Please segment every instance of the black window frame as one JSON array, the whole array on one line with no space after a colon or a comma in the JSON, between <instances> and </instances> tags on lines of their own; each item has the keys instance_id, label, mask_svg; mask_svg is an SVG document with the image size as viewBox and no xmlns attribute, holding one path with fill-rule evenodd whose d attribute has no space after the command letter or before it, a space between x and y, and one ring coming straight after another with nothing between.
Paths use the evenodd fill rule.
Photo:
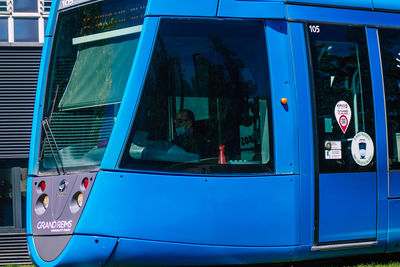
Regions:
<instances>
[{"instance_id":1,"label":"black window frame","mask_svg":"<svg viewBox=\"0 0 400 267\"><path fill-rule=\"evenodd\" d=\"M265 164L217 164L207 165L184 163L186 165L184 168L180 168L181 163L177 162L177 168L165 169L166 166L170 166L172 162L152 161L148 161L138 160L140 164L131 164L127 163L127 158L129 158L129 148L133 140L133 137L135 122L145 88L142 88L137 107L127 140L124 146L123 153L118 164L119 169L129 171L148 171L152 172L200 175L214 175L223 176L227 175L232 176L238 175L243 176L247 176L263 174L272 175L275 173L274 141L273 128L271 94L271 89L267 48L267 42L265 21L260 19L212 19L208 18L204 19L196 18L161 18L159 24L159 25L163 25L163 23L173 21L173 22L185 20L200 22L204 21L219 22L233 21L236 22L251 22L259 23L262 25L263 43L263 53L265 54L265 58L266 92L266 104L268 123L268 132L269 138L268 142L269 150L269 161ZM151 56L149 65L146 73L145 84L153 56L154 51L153 49ZM157 31L156 38L159 36L161 26L159 26ZM157 163L157 167L153 166Z\"/></svg>"}]
</instances>

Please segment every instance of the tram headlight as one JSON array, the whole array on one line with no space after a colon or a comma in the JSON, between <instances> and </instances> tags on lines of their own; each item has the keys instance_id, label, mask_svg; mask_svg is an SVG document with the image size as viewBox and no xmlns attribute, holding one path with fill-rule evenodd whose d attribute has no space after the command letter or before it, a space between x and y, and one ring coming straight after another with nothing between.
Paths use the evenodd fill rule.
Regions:
<instances>
[{"instance_id":1,"label":"tram headlight","mask_svg":"<svg viewBox=\"0 0 400 267\"><path fill-rule=\"evenodd\" d=\"M49 204L49 199L48 195L45 195L43 199L43 206L46 210L48 208Z\"/></svg>"},{"instance_id":2,"label":"tram headlight","mask_svg":"<svg viewBox=\"0 0 400 267\"><path fill-rule=\"evenodd\" d=\"M71 200L70 207L71 212L74 213L78 212L81 207L82 207L84 200L84 196L82 192L78 191L73 196Z\"/></svg>"},{"instance_id":3,"label":"tram headlight","mask_svg":"<svg viewBox=\"0 0 400 267\"><path fill-rule=\"evenodd\" d=\"M38 199L36 202L35 209L35 211L37 215L41 215L44 214L47 209L49 205L50 199L49 201L49 196L46 194L42 194Z\"/></svg>"},{"instance_id":4,"label":"tram headlight","mask_svg":"<svg viewBox=\"0 0 400 267\"><path fill-rule=\"evenodd\" d=\"M77 203L79 207L81 207L83 203L83 194L81 193L79 193L77 197Z\"/></svg>"}]
</instances>

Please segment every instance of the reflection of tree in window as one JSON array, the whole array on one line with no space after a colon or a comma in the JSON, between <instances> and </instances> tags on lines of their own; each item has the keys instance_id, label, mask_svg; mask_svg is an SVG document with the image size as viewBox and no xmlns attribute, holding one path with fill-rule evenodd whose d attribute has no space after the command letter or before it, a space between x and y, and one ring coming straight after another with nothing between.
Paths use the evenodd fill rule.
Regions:
<instances>
[{"instance_id":1,"label":"reflection of tree in window","mask_svg":"<svg viewBox=\"0 0 400 267\"><path fill-rule=\"evenodd\" d=\"M171 142L177 135L174 121L179 110L190 109L195 115L193 130L201 135L204 150L198 152L202 166L209 164L218 164L219 146L224 145L226 158L229 164L259 164L268 162L270 153L269 138L270 133L267 95L268 87L265 47L265 41L255 37L255 33L265 35L262 23L222 22L188 20L181 24L178 31L171 19L171 23L161 24L140 102L133 127L133 144L138 146L131 149L133 159L140 159L151 145L160 141L164 142L166 150L171 147L165 143ZM234 35L225 29L230 27L243 27L240 32L243 36ZM152 153L155 158L160 159L156 154L169 153L160 151ZM170 157L166 157L161 161L173 161ZM251 45L242 45L252 39ZM261 157L262 143L265 150ZM140 150L144 151L141 155Z\"/></svg>"},{"instance_id":2,"label":"reflection of tree in window","mask_svg":"<svg viewBox=\"0 0 400 267\"><path fill-rule=\"evenodd\" d=\"M213 38L209 37L209 43L211 44L210 49L221 57L220 64L217 63L213 64L209 58L199 53L193 57L195 73L190 82L184 77L181 62L178 56L168 53L165 48L163 40L159 38L158 43L159 45L154 53L151 74L147 79L145 92L153 92L152 102L148 107L152 123L159 125L160 127L156 129L150 126L151 132L151 139L158 140L167 140L168 131L160 131L160 129L167 130L168 126L168 106L161 94L168 93L169 96L181 96L181 102L179 107L174 106L173 109L175 114L184 107L185 97L193 96L191 92L201 92L208 91L209 104L210 114L214 114L218 124L215 130L218 133L217 140L213 140L214 144L213 154L218 156L218 145L230 144L226 147L226 154L232 159L240 159L239 135L238 128L231 128L235 125L251 125L253 121L257 120L256 115L259 113L254 111L253 116L250 116L250 106L249 97L255 97L256 90L254 82L250 80L245 81L242 73L245 66L243 61L238 58L236 54L228 49L228 45L218 38ZM252 110L256 107L253 103ZM260 149L259 144L257 149Z\"/></svg>"}]
</instances>

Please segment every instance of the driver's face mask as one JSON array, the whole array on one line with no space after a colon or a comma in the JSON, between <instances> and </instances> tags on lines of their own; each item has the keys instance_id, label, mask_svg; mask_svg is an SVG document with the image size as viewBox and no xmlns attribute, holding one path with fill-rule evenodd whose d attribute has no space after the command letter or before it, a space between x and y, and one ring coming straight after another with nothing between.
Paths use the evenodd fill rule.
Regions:
<instances>
[{"instance_id":1,"label":"driver's face mask","mask_svg":"<svg viewBox=\"0 0 400 267\"><path fill-rule=\"evenodd\" d=\"M177 127L176 130L176 132L178 136L184 134L185 132L185 127L183 126L179 127Z\"/></svg>"}]
</instances>

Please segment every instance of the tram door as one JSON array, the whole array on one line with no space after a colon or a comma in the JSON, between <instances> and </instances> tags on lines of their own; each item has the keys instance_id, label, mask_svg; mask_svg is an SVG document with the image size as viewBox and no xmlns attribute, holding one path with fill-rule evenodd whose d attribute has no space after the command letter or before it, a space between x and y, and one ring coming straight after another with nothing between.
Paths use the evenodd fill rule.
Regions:
<instances>
[{"instance_id":1,"label":"tram door","mask_svg":"<svg viewBox=\"0 0 400 267\"><path fill-rule=\"evenodd\" d=\"M337 243L351 243L376 239L377 210L377 189L375 128L373 98L365 29L361 27L326 24L307 24L307 28L312 68L312 80L311 93L313 100L315 175L315 227L315 243L319 245Z\"/></svg>"}]
</instances>

